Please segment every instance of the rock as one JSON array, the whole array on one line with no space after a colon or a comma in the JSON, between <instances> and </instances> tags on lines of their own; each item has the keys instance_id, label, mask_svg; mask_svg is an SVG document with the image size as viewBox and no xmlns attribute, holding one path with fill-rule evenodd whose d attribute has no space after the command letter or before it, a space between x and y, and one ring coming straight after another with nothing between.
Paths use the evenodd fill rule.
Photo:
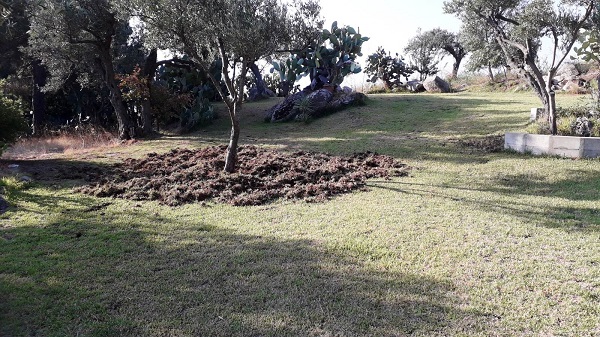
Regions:
<instances>
[{"instance_id":1,"label":"rock","mask_svg":"<svg viewBox=\"0 0 600 337\"><path fill-rule=\"evenodd\" d=\"M361 93L353 92L348 93L346 89L338 89L334 95L329 89L320 89L312 92L306 89L301 92L289 96L282 102L276 105L267 111L265 115L265 122L283 122L295 119L302 119L307 117L314 118L320 117L329 113L341 110L348 106L357 105L364 105L367 96Z\"/></svg>"},{"instance_id":2,"label":"rock","mask_svg":"<svg viewBox=\"0 0 600 337\"><path fill-rule=\"evenodd\" d=\"M260 91L254 86L250 88L248 95L248 101L258 101L270 98L270 97L274 97L276 96L274 92L267 88L266 88L262 91Z\"/></svg>"},{"instance_id":3,"label":"rock","mask_svg":"<svg viewBox=\"0 0 600 337\"><path fill-rule=\"evenodd\" d=\"M543 108L531 108L530 117L530 122L533 121L535 121L542 117L545 113L545 109Z\"/></svg>"},{"instance_id":4,"label":"rock","mask_svg":"<svg viewBox=\"0 0 600 337\"><path fill-rule=\"evenodd\" d=\"M434 76L427 78L423 83L424 88L429 92L433 92L450 93L451 91L450 84L438 76Z\"/></svg>"},{"instance_id":5,"label":"rock","mask_svg":"<svg viewBox=\"0 0 600 337\"><path fill-rule=\"evenodd\" d=\"M407 90L408 90L412 92L421 92L425 91L425 87L424 87L422 82L415 80L410 80L412 81L408 81L405 86Z\"/></svg>"},{"instance_id":6,"label":"rock","mask_svg":"<svg viewBox=\"0 0 600 337\"><path fill-rule=\"evenodd\" d=\"M574 131L574 132L577 136L584 137L590 137L593 124L588 118L584 117L578 117L573 127Z\"/></svg>"},{"instance_id":7,"label":"rock","mask_svg":"<svg viewBox=\"0 0 600 337\"><path fill-rule=\"evenodd\" d=\"M357 92L353 92L349 94L345 94L337 95L333 98L324 111L325 112L334 112L342 110L349 106L353 106L364 105L366 100L366 95Z\"/></svg>"},{"instance_id":8,"label":"rock","mask_svg":"<svg viewBox=\"0 0 600 337\"><path fill-rule=\"evenodd\" d=\"M309 101L310 110L313 111L308 114L312 117L316 117L322 114L325 109L333 98L333 93L326 89L320 89L311 93L304 98Z\"/></svg>"},{"instance_id":9,"label":"rock","mask_svg":"<svg viewBox=\"0 0 600 337\"><path fill-rule=\"evenodd\" d=\"M275 122L288 121L296 117L299 111L293 111L295 106L298 101L309 93L304 90L286 97L283 101L266 111L265 118L264 117L265 122Z\"/></svg>"},{"instance_id":10,"label":"rock","mask_svg":"<svg viewBox=\"0 0 600 337\"><path fill-rule=\"evenodd\" d=\"M16 174L20 172L20 166L17 164L11 164L7 166L11 174Z\"/></svg>"},{"instance_id":11,"label":"rock","mask_svg":"<svg viewBox=\"0 0 600 337\"><path fill-rule=\"evenodd\" d=\"M19 181L27 183L29 183L33 182L33 178L32 178L28 176L24 175L19 178Z\"/></svg>"},{"instance_id":12,"label":"rock","mask_svg":"<svg viewBox=\"0 0 600 337\"><path fill-rule=\"evenodd\" d=\"M580 63L570 62L565 62L559 68L555 77L564 80L570 80L575 79L589 70L589 67L584 65Z\"/></svg>"}]
</instances>

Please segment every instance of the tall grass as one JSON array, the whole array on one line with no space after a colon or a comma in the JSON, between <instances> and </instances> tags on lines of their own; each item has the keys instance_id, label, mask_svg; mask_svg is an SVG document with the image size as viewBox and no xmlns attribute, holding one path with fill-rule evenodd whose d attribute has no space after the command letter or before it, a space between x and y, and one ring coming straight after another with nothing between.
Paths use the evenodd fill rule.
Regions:
<instances>
[{"instance_id":1,"label":"tall grass","mask_svg":"<svg viewBox=\"0 0 600 337\"><path fill-rule=\"evenodd\" d=\"M2 157L8 159L15 159L38 158L57 153L74 154L90 151L118 146L120 143L116 135L101 128L89 126L83 126L66 131L48 132L45 136L39 137L23 137L5 151Z\"/></svg>"}]
</instances>

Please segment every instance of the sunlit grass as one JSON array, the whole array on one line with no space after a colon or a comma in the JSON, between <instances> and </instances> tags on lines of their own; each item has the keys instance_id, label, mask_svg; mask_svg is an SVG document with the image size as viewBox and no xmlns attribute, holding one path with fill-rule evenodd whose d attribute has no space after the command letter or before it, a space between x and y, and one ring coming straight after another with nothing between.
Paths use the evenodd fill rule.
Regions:
<instances>
[{"instance_id":1,"label":"sunlit grass","mask_svg":"<svg viewBox=\"0 0 600 337\"><path fill-rule=\"evenodd\" d=\"M211 203L170 208L157 203L94 198L74 193L59 183L20 186L9 177L2 180L13 191L7 199L15 206L0 218L0 336L501 336L594 336L600 334L600 162L596 160L575 160L505 153L488 153L459 145L456 141L525 129L530 107L539 103L531 94L462 93L449 95L372 95L368 105L335 114L311 123L263 124L262 114L274 101L245 105L241 143L342 154L369 150L392 155L413 167L410 178L369 181L369 190L338 197L321 204L284 201L256 207L236 207ZM108 149L86 160L106 161L179 147L195 147L225 143L229 128L224 117L211 126L187 137L174 136ZM577 96L559 95L559 104L576 104ZM72 155L61 155L64 160L82 159Z\"/></svg>"}]
</instances>

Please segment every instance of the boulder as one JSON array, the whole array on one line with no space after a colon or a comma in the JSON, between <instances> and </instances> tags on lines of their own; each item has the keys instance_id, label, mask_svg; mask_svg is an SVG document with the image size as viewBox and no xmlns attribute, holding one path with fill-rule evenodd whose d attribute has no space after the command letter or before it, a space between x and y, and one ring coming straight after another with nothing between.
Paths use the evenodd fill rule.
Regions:
<instances>
[{"instance_id":1,"label":"boulder","mask_svg":"<svg viewBox=\"0 0 600 337\"><path fill-rule=\"evenodd\" d=\"M442 79L438 76L434 76L427 78L423 83L424 88L429 92L434 92L449 93L451 92L451 88L449 83Z\"/></svg>"},{"instance_id":2,"label":"boulder","mask_svg":"<svg viewBox=\"0 0 600 337\"><path fill-rule=\"evenodd\" d=\"M356 92L349 93L345 93L337 95L330 101L324 112L333 112L342 110L349 106L353 106L364 105L366 100L366 95L362 93Z\"/></svg>"},{"instance_id":3,"label":"boulder","mask_svg":"<svg viewBox=\"0 0 600 337\"><path fill-rule=\"evenodd\" d=\"M248 93L248 101L258 101L270 98L271 97L276 97L275 93L268 88L264 88L264 90L260 91L256 86L252 86L254 87L251 87Z\"/></svg>"},{"instance_id":4,"label":"boulder","mask_svg":"<svg viewBox=\"0 0 600 337\"><path fill-rule=\"evenodd\" d=\"M265 122L269 122L288 121L292 119L297 115L298 111L292 112L297 102L308 94L308 92L304 90L286 97L283 101L267 110L264 118Z\"/></svg>"},{"instance_id":5,"label":"boulder","mask_svg":"<svg viewBox=\"0 0 600 337\"><path fill-rule=\"evenodd\" d=\"M412 92L421 92L425 91L425 87L424 87L422 82L415 80L410 80L412 81L408 81L405 86L407 90L408 90Z\"/></svg>"},{"instance_id":6,"label":"boulder","mask_svg":"<svg viewBox=\"0 0 600 337\"><path fill-rule=\"evenodd\" d=\"M307 95L305 99L308 100L312 113L308 113L313 117L315 117L322 111L326 108L334 96L332 92L326 89L319 89Z\"/></svg>"},{"instance_id":7,"label":"boulder","mask_svg":"<svg viewBox=\"0 0 600 337\"><path fill-rule=\"evenodd\" d=\"M560 80L571 80L575 79L585 73L589 68L585 70L585 66L579 63L571 62L566 62L561 65L554 77Z\"/></svg>"},{"instance_id":8,"label":"boulder","mask_svg":"<svg viewBox=\"0 0 600 337\"><path fill-rule=\"evenodd\" d=\"M311 91L306 89L298 93L289 96L283 101L268 110L265 115L265 122L283 122L295 119L303 119L307 117L314 118L320 117L329 113L341 110L349 106L356 105L364 105L367 96L361 93L353 92L348 93L348 89L336 90L335 94L327 89L322 89Z\"/></svg>"}]
</instances>

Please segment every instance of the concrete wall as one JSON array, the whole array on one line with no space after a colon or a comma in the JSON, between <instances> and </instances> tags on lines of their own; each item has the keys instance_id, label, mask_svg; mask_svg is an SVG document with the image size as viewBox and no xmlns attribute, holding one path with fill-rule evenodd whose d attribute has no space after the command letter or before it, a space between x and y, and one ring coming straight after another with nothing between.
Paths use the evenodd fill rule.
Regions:
<instances>
[{"instance_id":1,"label":"concrete wall","mask_svg":"<svg viewBox=\"0 0 600 337\"><path fill-rule=\"evenodd\" d=\"M531 153L535 155L546 154L574 158L593 158L600 157L600 138L590 137L556 136L520 133L505 133L505 148L514 150L523 153Z\"/></svg>"}]
</instances>

